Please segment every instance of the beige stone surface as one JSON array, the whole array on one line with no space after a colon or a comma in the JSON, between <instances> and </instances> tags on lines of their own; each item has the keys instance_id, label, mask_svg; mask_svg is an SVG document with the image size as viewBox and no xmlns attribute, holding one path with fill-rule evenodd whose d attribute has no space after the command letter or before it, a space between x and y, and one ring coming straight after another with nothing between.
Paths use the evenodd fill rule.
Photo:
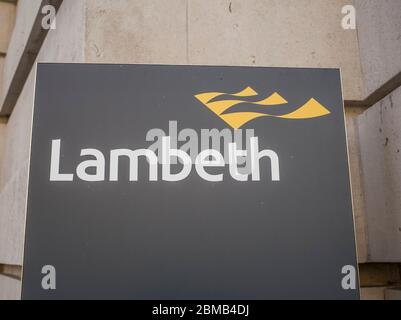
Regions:
<instances>
[{"instance_id":1,"label":"beige stone surface","mask_svg":"<svg viewBox=\"0 0 401 320\"><path fill-rule=\"evenodd\" d=\"M363 178L363 184L365 193L366 207L368 254L368 262L401 262L401 145L401 87L358 117L359 138L360 142Z\"/></svg>"},{"instance_id":2,"label":"beige stone surface","mask_svg":"<svg viewBox=\"0 0 401 320\"><path fill-rule=\"evenodd\" d=\"M16 6L15 4L4 2L0 2L0 53L6 53L12 32L14 27Z\"/></svg>"},{"instance_id":3,"label":"beige stone surface","mask_svg":"<svg viewBox=\"0 0 401 320\"><path fill-rule=\"evenodd\" d=\"M4 160L5 154L5 150L6 132L6 120L0 118L0 168L2 168L3 158ZM1 169L0 172L0 186L1 184L2 176Z\"/></svg>"},{"instance_id":4,"label":"beige stone surface","mask_svg":"<svg viewBox=\"0 0 401 320\"><path fill-rule=\"evenodd\" d=\"M385 299L388 300L401 300L401 288L390 288L385 291Z\"/></svg>"},{"instance_id":5,"label":"beige stone surface","mask_svg":"<svg viewBox=\"0 0 401 320\"><path fill-rule=\"evenodd\" d=\"M3 72L4 68L5 59L4 57L0 57L0 92L1 90L1 85L3 76Z\"/></svg>"},{"instance_id":6,"label":"beige stone surface","mask_svg":"<svg viewBox=\"0 0 401 320\"><path fill-rule=\"evenodd\" d=\"M187 44L186 0L133 0L129 1L123 0L87 0L86 43L86 61L104 63L149 63L172 64L183 64L187 62L186 56Z\"/></svg>"},{"instance_id":7,"label":"beige stone surface","mask_svg":"<svg viewBox=\"0 0 401 320\"><path fill-rule=\"evenodd\" d=\"M18 280L10 277L4 276L0 274L0 300L20 300L21 294L21 281Z\"/></svg>"},{"instance_id":8,"label":"beige stone surface","mask_svg":"<svg viewBox=\"0 0 401 320\"><path fill-rule=\"evenodd\" d=\"M25 211L27 191L28 168L34 93L36 67L31 72L10 118L7 125L7 138L5 142L5 150L2 169L2 177L0 184L0 263L21 265L22 261L25 223ZM85 9L84 2L80 0L69 0L63 2L57 17L57 29L49 33L39 54L38 58L39 62L82 62L84 57L84 38L82 34L82 29L85 25L84 20Z\"/></svg>"},{"instance_id":9,"label":"beige stone surface","mask_svg":"<svg viewBox=\"0 0 401 320\"><path fill-rule=\"evenodd\" d=\"M0 248L0 263L14 265L22 265L23 257L24 234L25 228L26 194L27 196L27 178L28 162L26 162L24 166L18 172L14 172L14 176L0 192Z\"/></svg>"},{"instance_id":10,"label":"beige stone surface","mask_svg":"<svg viewBox=\"0 0 401 320\"><path fill-rule=\"evenodd\" d=\"M354 0L356 6L357 14L358 35L365 87L365 95L369 95L398 73L401 72L401 0L383 0L379 1L365 0Z\"/></svg>"},{"instance_id":11,"label":"beige stone surface","mask_svg":"<svg viewBox=\"0 0 401 320\"><path fill-rule=\"evenodd\" d=\"M34 72L32 72L28 80L15 108L7 124L7 137L5 143L5 151L2 166L2 171L0 185L0 263L15 265L22 265L22 259L25 222L25 210L27 190L27 178L32 114L34 82Z\"/></svg>"},{"instance_id":12,"label":"beige stone surface","mask_svg":"<svg viewBox=\"0 0 401 320\"><path fill-rule=\"evenodd\" d=\"M361 158L359 144L359 134L357 124L357 118L365 109L354 107L346 109L346 119L347 137L349 158L350 174L352 192L353 204L354 218L356 237L358 260L359 263L363 263L367 261L367 243L366 234L367 230L365 212L365 205L363 187L361 176Z\"/></svg>"},{"instance_id":13,"label":"beige stone surface","mask_svg":"<svg viewBox=\"0 0 401 320\"><path fill-rule=\"evenodd\" d=\"M364 287L366 288L361 288L360 293L361 291L361 300L384 300L385 298L385 293L386 287Z\"/></svg>"},{"instance_id":14,"label":"beige stone surface","mask_svg":"<svg viewBox=\"0 0 401 320\"><path fill-rule=\"evenodd\" d=\"M4 68L3 78L0 89L0 104L3 99L4 94L8 89L28 39L33 24L41 4L41 0L19 0L17 7L15 24L7 51L6 62Z\"/></svg>"},{"instance_id":15,"label":"beige stone surface","mask_svg":"<svg viewBox=\"0 0 401 320\"><path fill-rule=\"evenodd\" d=\"M11 116L8 121L7 128L7 138L5 144L5 154L2 168L2 179L0 182L0 192L14 177L26 163L29 157L30 140L34 92L35 72L31 72L23 91L19 98L16 106ZM0 235L1 233L1 224L0 226Z\"/></svg>"}]
</instances>

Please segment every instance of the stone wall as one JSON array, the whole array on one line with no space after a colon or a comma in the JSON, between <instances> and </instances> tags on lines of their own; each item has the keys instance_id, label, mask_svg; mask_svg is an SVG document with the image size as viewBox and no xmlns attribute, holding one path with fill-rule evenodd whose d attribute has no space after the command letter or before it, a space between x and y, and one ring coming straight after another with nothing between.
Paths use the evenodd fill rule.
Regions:
<instances>
[{"instance_id":1,"label":"stone wall","mask_svg":"<svg viewBox=\"0 0 401 320\"><path fill-rule=\"evenodd\" d=\"M401 1L397 0L375 1L355 0L358 17L358 35L365 88L365 97L375 92L379 92L391 82L396 89L387 95L377 95L377 102L361 115L357 119L359 134L362 164L363 187L365 191L367 255L367 262L401 262L401 203L400 199L401 181L401 151L401 46Z\"/></svg>"}]
</instances>

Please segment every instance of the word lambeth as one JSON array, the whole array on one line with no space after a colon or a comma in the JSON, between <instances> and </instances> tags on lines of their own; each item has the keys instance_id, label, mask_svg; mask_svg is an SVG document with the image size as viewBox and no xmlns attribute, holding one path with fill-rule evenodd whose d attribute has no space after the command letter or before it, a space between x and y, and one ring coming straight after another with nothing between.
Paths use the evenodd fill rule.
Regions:
<instances>
[{"instance_id":1,"label":"word lambeth","mask_svg":"<svg viewBox=\"0 0 401 320\"><path fill-rule=\"evenodd\" d=\"M181 149L171 148L171 136L163 136L161 140L161 145L159 157L151 148L134 150L128 149L119 149L111 150L109 154L110 161L109 170L109 181L119 181L119 167L121 158L129 159L129 181L138 181L138 164L141 157L147 160L147 164L149 168L149 181L159 181L159 169L161 165L161 180L171 182L184 180L189 176L194 166L197 173L202 179L212 182L219 182L224 180L223 168L228 165L229 172L232 178L237 181L261 181L260 162L262 158L269 160L272 181L280 181L279 157L276 152L269 150L259 150L259 141L257 137L251 137L248 148L244 150L240 149L235 141L227 144L228 155L227 160L218 149L206 149L200 152L194 159L187 153ZM82 180L93 182L106 180L106 164L105 155L98 149L81 149L80 157L92 157L92 159L83 161L78 164L76 170L77 177ZM61 140L52 140L50 172L50 181L74 181L74 173L61 173L60 164Z\"/></svg>"}]
</instances>

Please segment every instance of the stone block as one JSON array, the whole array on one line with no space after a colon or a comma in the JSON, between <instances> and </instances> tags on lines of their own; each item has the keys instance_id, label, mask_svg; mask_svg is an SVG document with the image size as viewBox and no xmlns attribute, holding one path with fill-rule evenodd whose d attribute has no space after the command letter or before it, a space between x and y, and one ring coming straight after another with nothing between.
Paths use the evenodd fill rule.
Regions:
<instances>
[{"instance_id":1,"label":"stone block","mask_svg":"<svg viewBox=\"0 0 401 320\"><path fill-rule=\"evenodd\" d=\"M13 28L14 28L16 7L15 4L7 2L0 2L0 19L1 23L0 32L0 53L6 53L9 43Z\"/></svg>"},{"instance_id":2,"label":"stone block","mask_svg":"<svg viewBox=\"0 0 401 320\"><path fill-rule=\"evenodd\" d=\"M358 35L360 51L360 56L363 72L365 91L364 93L366 97L373 92L397 74L401 72L401 1L397 0L376 1L354 0L357 16Z\"/></svg>"},{"instance_id":3,"label":"stone block","mask_svg":"<svg viewBox=\"0 0 401 320\"><path fill-rule=\"evenodd\" d=\"M22 265L23 259L23 249L24 241L25 221L27 186L27 178L28 162L19 172L14 173L14 177L3 189L0 194L0 264L17 265Z\"/></svg>"},{"instance_id":4,"label":"stone block","mask_svg":"<svg viewBox=\"0 0 401 320\"><path fill-rule=\"evenodd\" d=\"M21 281L11 277L5 276L0 274L0 300L20 300L21 296Z\"/></svg>"},{"instance_id":5,"label":"stone block","mask_svg":"<svg viewBox=\"0 0 401 320\"><path fill-rule=\"evenodd\" d=\"M5 94L8 90L11 82L16 70L30 34L32 27L41 4L41 0L19 0L16 11L16 17L15 24L8 47L2 82L1 84L2 88L0 99L0 103L2 103Z\"/></svg>"},{"instance_id":6,"label":"stone block","mask_svg":"<svg viewBox=\"0 0 401 320\"><path fill-rule=\"evenodd\" d=\"M385 298L385 293L386 287L362 287L360 291L361 293L361 300L384 300Z\"/></svg>"},{"instance_id":7,"label":"stone block","mask_svg":"<svg viewBox=\"0 0 401 320\"><path fill-rule=\"evenodd\" d=\"M395 288L391 289L386 289L385 292L385 300L401 300L401 288Z\"/></svg>"},{"instance_id":8,"label":"stone block","mask_svg":"<svg viewBox=\"0 0 401 320\"><path fill-rule=\"evenodd\" d=\"M86 62L111 63L126 63L181 64L187 63L187 0L134 0L130 1L118 0L87 0L86 35Z\"/></svg>"},{"instance_id":9,"label":"stone block","mask_svg":"<svg viewBox=\"0 0 401 320\"><path fill-rule=\"evenodd\" d=\"M366 219L365 212L365 206L363 186L361 178L361 158L359 144L359 133L357 123L357 118L364 110L363 108L353 107L351 108L346 108L346 118L347 140L349 159L350 175L352 191L354 220L355 227L358 261L359 263L363 263L367 261Z\"/></svg>"},{"instance_id":10,"label":"stone block","mask_svg":"<svg viewBox=\"0 0 401 320\"><path fill-rule=\"evenodd\" d=\"M359 136L362 162L362 177L365 194L365 198L368 252L367 251L368 262L401 262L401 251L400 247L401 239L401 129L401 88L400 88L358 117Z\"/></svg>"}]
</instances>

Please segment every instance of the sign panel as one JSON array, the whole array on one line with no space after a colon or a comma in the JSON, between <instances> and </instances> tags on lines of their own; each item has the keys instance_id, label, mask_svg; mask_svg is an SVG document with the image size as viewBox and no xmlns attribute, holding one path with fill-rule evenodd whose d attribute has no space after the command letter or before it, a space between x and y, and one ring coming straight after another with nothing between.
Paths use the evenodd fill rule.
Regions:
<instances>
[{"instance_id":1,"label":"sign panel","mask_svg":"<svg viewBox=\"0 0 401 320\"><path fill-rule=\"evenodd\" d=\"M333 69L303 69L190 66L38 64L32 140L22 294L23 299L300 299L355 299L359 297L357 267L340 73Z\"/></svg>"}]
</instances>

